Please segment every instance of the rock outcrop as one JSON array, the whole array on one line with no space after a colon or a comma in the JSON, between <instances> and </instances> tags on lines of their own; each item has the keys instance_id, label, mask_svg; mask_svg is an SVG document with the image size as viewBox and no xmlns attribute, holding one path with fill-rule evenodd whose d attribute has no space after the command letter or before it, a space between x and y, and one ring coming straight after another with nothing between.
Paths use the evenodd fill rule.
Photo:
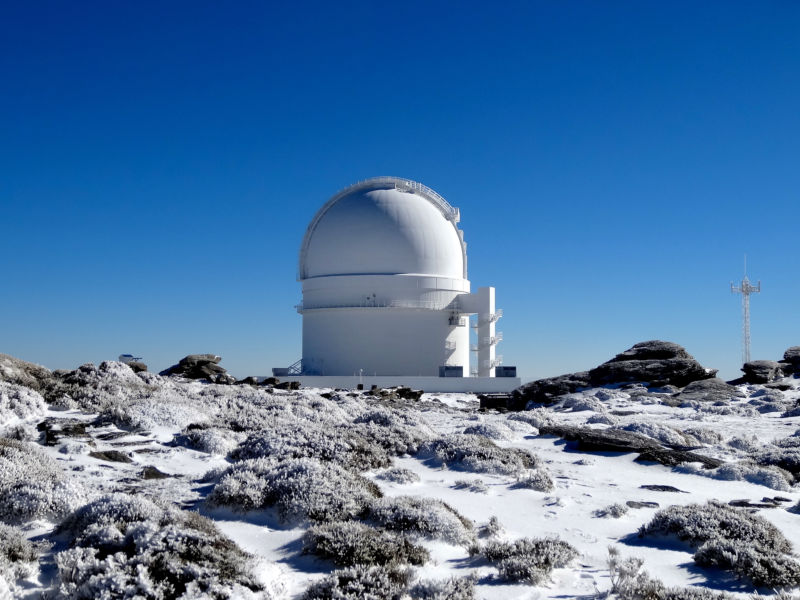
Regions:
<instances>
[{"instance_id":1,"label":"rock outcrop","mask_svg":"<svg viewBox=\"0 0 800 600\"><path fill-rule=\"evenodd\" d=\"M42 366L24 361L6 354L0 354L0 381L5 381L30 388L37 391L41 392L49 386L53 378L53 373L48 369Z\"/></svg>"},{"instance_id":2,"label":"rock outcrop","mask_svg":"<svg viewBox=\"0 0 800 600\"><path fill-rule=\"evenodd\" d=\"M693 382L714 378L717 370L707 369L698 362L682 347L675 343L654 340L639 343L619 354L612 359L587 372L579 372L535 381L524 385L514 391L515 401L530 401L546 404L554 402L557 397L583 389L608 385L635 383L644 383L651 387L663 387L670 386L683 387Z\"/></svg>"},{"instance_id":3,"label":"rock outcrop","mask_svg":"<svg viewBox=\"0 0 800 600\"><path fill-rule=\"evenodd\" d=\"M592 386L634 382L645 382L654 387L669 385L683 387L694 381L711 378L716 375L716 370L706 369L679 345L669 342L655 340L639 343L605 363L589 371L589 378Z\"/></svg>"},{"instance_id":4,"label":"rock outcrop","mask_svg":"<svg viewBox=\"0 0 800 600\"><path fill-rule=\"evenodd\" d=\"M760 384L771 382L783 377L784 373L781 364L775 361L765 360L756 360L745 363L742 367L743 375L742 380L747 383Z\"/></svg>"},{"instance_id":5,"label":"rock outcrop","mask_svg":"<svg viewBox=\"0 0 800 600\"><path fill-rule=\"evenodd\" d=\"M674 400L678 403L691 402L726 403L735 398L740 398L745 395L735 387L718 378L711 378L692 382L674 396Z\"/></svg>"},{"instance_id":6,"label":"rock outcrop","mask_svg":"<svg viewBox=\"0 0 800 600\"><path fill-rule=\"evenodd\" d=\"M180 360L178 364L172 366L159 373L163 376L179 376L191 379L205 379L212 383L227 384L232 384L236 382L236 379L227 373L226 369L220 366L221 357L213 354L196 354L189 355Z\"/></svg>"}]
</instances>

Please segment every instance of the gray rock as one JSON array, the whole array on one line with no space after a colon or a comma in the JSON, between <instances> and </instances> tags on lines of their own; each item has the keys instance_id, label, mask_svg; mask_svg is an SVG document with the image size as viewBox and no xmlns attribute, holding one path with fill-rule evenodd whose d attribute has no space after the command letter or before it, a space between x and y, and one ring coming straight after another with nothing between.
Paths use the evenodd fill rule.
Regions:
<instances>
[{"instance_id":1,"label":"gray rock","mask_svg":"<svg viewBox=\"0 0 800 600\"><path fill-rule=\"evenodd\" d=\"M642 508L659 508L659 504L657 502L645 501L627 501L626 504L629 508L637 509Z\"/></svg>"},{"instance_id":2,"label":"gray rock","mask_svg":"<svg viewBox=\"0 0 800 600\"><path fill-rule=\"evenodd\" d=\"M88 455L99 460L110 462L132 463L133 462L129 455L116 450L108 450L104 451L98 451L90 452Z\"/></svg>"},{"instance_id":3,"label":"gray rock","mask_svg":"<svg viewBox=\"0 0 800 600\"><path fill-rule=\"evenodd\" d=\"M254 376L250 376L238 381L234 382L238 385L250 385L255 386L259 385L258 378Z\"/></svg>"},{"instance_id":4,"label":"gray rock","mask_svg":"<svg viewBox=\"0 0 800 600\"><path fill-rule=\"evenodd\" d=\"M147 372L148 368L146 364L138 361L132 361L126 364L135 372L133 373Z\"/></svg>"},{"instance_id":5,"label":"gray rock","mask_svg":"<svg viewBox=\"0 0 800 600\"><path fill-rule=\"evenodd\" d=\"M738 390L735 386L729 384L718 378L712 378L691 382L681 391L673 396L680 403L693 401L714 403L717 402L726 402L732 399L744 397L744 394Z\"/></svg>"},{"instance_id":6,"label":"gray rock","mask_svg":"<svg viewBox=\"0 0 800 600\"><path fill-rule=\"evenodd\" d=\"M743 379L748 383L768 383L780 378L784 375L780 365L777 361L761 360L756 360L744 364L741 369L744 373Z\"/></svg>"},{"instance_id":7,"label":"gray rock","mask_svg":"<svg viewBox=\"0 0 800 600\"><path fill-rule=\"evenodd\" d=\"M180 376L192 379L205 379L213 383L226 384L231 384L236 382L235 378L227 374L226 369L218 365L221 359L220 356L212 354L197 354L195 355L189 355L180 360L178 364L172 366L159 373L163 376Z\"/></svg>"},{"instance_id":8,"label":"gray rock","mask_svg":"<svg viewBox=\"0 0 800 600\"><path fill-rule=\"evenodd\" d=\"M800 346L794 346L787 349L784 354L783 360L791 364L795 370L800 370Z\"/></svg>"},{"instance_id":9,"label":"gray rock","mask_svg":"<svg viewBox=\"0 0 800 600\"><path fill-rule=\"evenodd\" d=\"M640 454L636 460L657 462L669 466L673 466L688 462L699 462L706 468L715 468L723 465L722 461L688 451L665 446L653 439L636 433L614 429L593 429L589 427L583 427L564 425L543 425L539 427L539 435L555 435L571 442L575 442L578 450L589 452L635 452Z\"/></svg>"},{"instance_id":10,"label":"gray rock","mask_svg":"<svg viewBox=\"0 0 800 600\"><path fill-rule=\"evenodd\" d=\"M645 489L651 491L655 491L673 493L690 493L668 485L652 484L640 485L640 489Z\"/></svg>"},{"instance_id":11,"label":"gray rock","mask_svg":"<svg viewBox=\"0 0 800 600\"><path fill-rule=\"evenodd\" d=\"M554 403L559 396L591 387L588 376L588 372L580 372L535 381L524 385L514 391L513 394L515 398L520 400L523 404L529 402L548 404Z\"/></svg>"},{"instance_id":12,"label":"gray rock","mask_svg":"<svg viewBox=\"0 0 800 600\"><path fill-rule=\"evenodd\" d=\"M694 381L711 378L716 375L716 370L707 369L700 364L679 345L669 342L655 340L639 343L605 363L589 371L590 384L596 386L634 382L646 382L651 387L671 385L683 387Z\"/></svg>"},{"instance_id":13,"label":"gray rock","mask_svg":"<svg viewBox=\"0 0 800 600\"><path fill-rule=\"evenodd\" d=\"M21 360L6 354L0 354L0 381L5 381L30 388L40 392L50 385L53 378L53 373L48 369L39 365Z\"/></svg>"}]
</instances>

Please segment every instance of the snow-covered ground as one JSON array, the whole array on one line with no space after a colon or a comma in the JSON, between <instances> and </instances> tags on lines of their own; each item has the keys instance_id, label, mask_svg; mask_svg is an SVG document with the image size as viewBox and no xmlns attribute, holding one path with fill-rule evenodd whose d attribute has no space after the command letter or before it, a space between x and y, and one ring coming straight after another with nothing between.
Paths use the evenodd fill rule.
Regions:
<instances>
[{"instance_id":1,"label":"snow-covered ground","mask_svg":"<svg viewBox=\"0 0 800 600\"><path fill-rule=\"evenodd\" d=\"M490 599L599 597L610 589L609 546L617 546L621 557L640 557L649 575L669 586L708 588L747 597L757 588L725 571L695 565L692 547L675 539L639 538L636 533L661 509L671 506L740 500L776 505L750 509L777 527L795 548L800 548L800 515L793 511L800 500L800 489L786 471L756 463L769 451L796 453L800 416L788 416L800 397L799 380L787 379L783 391L757 386L737 386L742 396L704 407L694 403L675 406L668 394L603 388L571 394L553 405L519 413L481 411L476 396L465 394L424 394L419 401L380 398L361 393L330 390L281 391L262 387L213 385L132 372L120 363L108 363L104 369L89 371L58 402L46 404L35 390L0 381L0 432L39 457L30 476L52 478L38 493L60 496L46 506L34 499L14 511L0 506L0 518L36 543L37 559L14 571L0 562L0 597L34 598L45 592L66 597L90 597L65 581L64 553L83 542L56 527L73 511L105 495L120 493L203 515L254 558L248 566L261 589L226 588L215 597L295 598L337 568L333 562L303 552L303 537L311 524L307 514L275 495L304 474L288 472L260 496L246 486L288 458L334 463L344 479L362 475L378 486L385 500L406 497L443 501L474 525L463 535L410 533L411 540L427 549L430 559L413 568L412 581L473 577L475 597ZM546 425L586 426L597 430L622 429L723 461L723 467L710 470L691 463L673 466L637 461L637 453L579 451L574 443L538 431ZM522 538L557 538L575 547L579 556L535 585L501 579L496 564L470 552L488 540L513 541ZM501 449L520 449L535 462L522 465L490 459L443 459L435 442L466 431L468 441L483 435ZM26 490L25 475L13 470L14 455L0 453L0 502ZM358 492L335 479L330 490L308 479L323 502L349 502ZM339 519L381 524L373 496ZM670 486L680 491L659 491L641 486ZM168 511L160 523L184 517ZM225 470L252 463L254 471ZM141 583L140 597L150 597Z\"/></svg>"}]
</instances>

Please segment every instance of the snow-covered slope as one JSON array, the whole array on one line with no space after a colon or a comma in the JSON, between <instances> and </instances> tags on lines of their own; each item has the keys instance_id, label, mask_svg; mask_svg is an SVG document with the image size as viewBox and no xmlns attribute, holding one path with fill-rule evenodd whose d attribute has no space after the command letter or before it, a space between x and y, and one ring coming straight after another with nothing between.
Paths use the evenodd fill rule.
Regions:
<instances>
[{"instance_id":1,"label":"snow-covered slope","mask_svg":"<svg viewBox=\"0 0 800 600\"><path fill-rule=\"evenodd\" d=\"M565 598L602 596L616 583L620 597L634 598L647 585L666 598L658 584L748 596L751 592L772 593L743 563L702 566L692 558L700 543L677 529L640 537L636 534L663 508L715 502L752 505L731 512L737 518L759 517L777 528L773 532L762 520L736 522L737 531L768 530L772 545L745 540L764 554L790 588L800 571L775 532L800 549L800 489L789 470L800 466L799 380L784 379L781 388L742 384L728 400L703 403L636 386L596 388L563 396L555 404L517 413L482 411L472 395L424 394L418 402L355 392L305 389L290 392L246 385L215 385L133 372L120 363L105 363L99 368L84 368L45 401L38 392L15 383L0 382L0 482L0 534L0 597L37 597L44 591L55 597L250 598L336 597L330 573L356 597L452 598ZM639 452L592 451L588 445L563 439L569 431L619 432L668 452L691 452L710 460L667 465L638 458ZM636 567L629 557L641 558L650 580L624 576ZM714 506L700 526L733 518ZM353 563L389 566L347 568ZM670 597L692 597L686 590Z\"/></svg>"}]
</instances>

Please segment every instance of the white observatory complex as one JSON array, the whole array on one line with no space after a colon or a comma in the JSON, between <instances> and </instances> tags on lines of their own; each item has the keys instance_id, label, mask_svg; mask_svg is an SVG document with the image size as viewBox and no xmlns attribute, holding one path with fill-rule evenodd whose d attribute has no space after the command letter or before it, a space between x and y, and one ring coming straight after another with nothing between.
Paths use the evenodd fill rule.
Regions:
<instances>
[{"instance_id":1,"label":"white observatory complex","mask_svg":"<svg viewBox=\"0 0 800 600\"><path fill-rule=\"evenodd\" d=\"M378 177L359 182L339 192L320 208L309 224L300 248L298 279L302 285L302 303L296 307L302 318L302 360L287 369L272 369L275 375L316 387L339 387L407 385L430 391L503 392L516 388L520 382L513 367L502 367L496 348L503 335L496 332L496 323L503 313L495 308L495 288L482 286L473 294L467 275L467 256L463 233L458 227L460 212L434 191L419 183L396 177Z\"/></svg>"}]
</instances>

